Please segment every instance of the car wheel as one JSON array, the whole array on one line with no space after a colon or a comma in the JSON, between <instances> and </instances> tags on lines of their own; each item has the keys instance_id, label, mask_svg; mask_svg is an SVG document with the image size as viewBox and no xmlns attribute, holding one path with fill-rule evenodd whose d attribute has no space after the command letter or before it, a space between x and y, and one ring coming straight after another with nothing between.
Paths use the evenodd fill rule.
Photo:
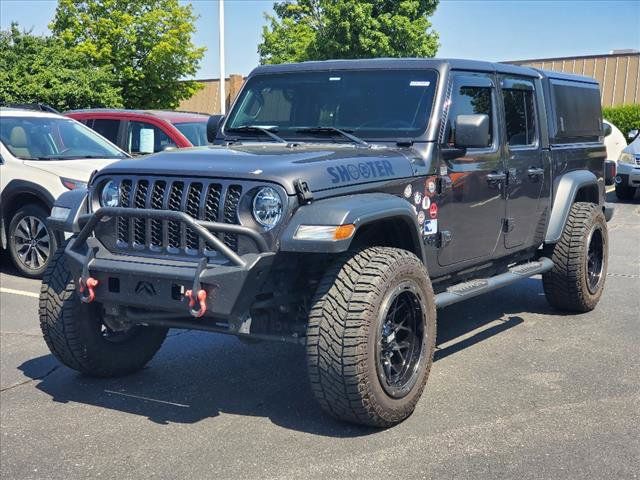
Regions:
<instances>
[{"instance_id":1,"label":"car wheel","mask_svg":"<svg viewBox=\"0 0 640 480\"><path fill-rule=\"evenodd\" d=\"M15 266L23 275L33 278L40 278L46 269L57 247L56 235L46 226L46 220L48 213L45 209L37 205L28 205L19 209L13 216L8 228L8 241L9 253Z\"/></svg>"},{"instance_id":2,"label":"car wheel","mask_svg":"<svg viewBox=\"0 0 640 480\"><path fill-rule=\"evenodd\" d=\"M615 190L616 197L620 200L628 201L633 199L636 193L636 187L630 187L625 185L617 184L616 183Z\"/></svg>"},{"instance_id":3,"label":"car wheel","mask_svg":"<svg viewBox=\"0 0 640 480\"><path fill-rule=\"evenodd\" d=\"M308 372L312 390L321 407L329 414L344 421L378 427L389 427L406 419L413 411L423 391L433 360L436 332L436 312L433 291L426 269L420 260L410 252L394 248L374 247L344 255L325 274L319 285L310 310L307 332L307 356Z\"/></svg>"}]
</instances>

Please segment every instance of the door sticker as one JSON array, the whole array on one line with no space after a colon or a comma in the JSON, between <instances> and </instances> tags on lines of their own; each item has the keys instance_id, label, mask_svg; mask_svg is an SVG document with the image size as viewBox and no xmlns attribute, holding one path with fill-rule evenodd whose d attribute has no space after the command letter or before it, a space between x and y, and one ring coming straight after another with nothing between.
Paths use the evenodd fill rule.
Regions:
<instances>
[{"instance_id":1,"label":"door sticker","mask_svg":"<svg viewBox=\"0 0 640 480\"><path fill-rule=\"evenodd\" d=\"M438 231L438 220L436 219L430 219L432 220L427 220L424 222L423 229L423 234L425 235L429 235L436 234Z\"/></svg>"}]
</instances>

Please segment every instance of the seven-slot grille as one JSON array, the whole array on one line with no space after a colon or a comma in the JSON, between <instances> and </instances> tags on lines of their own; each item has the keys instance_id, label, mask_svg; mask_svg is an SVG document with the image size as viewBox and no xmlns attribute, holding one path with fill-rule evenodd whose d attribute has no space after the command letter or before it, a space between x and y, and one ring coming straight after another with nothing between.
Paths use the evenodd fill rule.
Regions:
<instances>
[{"instance_id":1,"label":"seven-slot grille","mask_svg":"<svg viewBox=\"0 0 640 480\"><path fill-rule=\"evenodd\" d=\"M120 179L120 207L182 211L196 219L215 222L238 224L237 209L243 189L241 185L223 181L212 181L199 179L137 178ZM193 229L179 222L150 219L117 217L116 222L116 248L121 249L148 250L167 253L192 255L214 253L214 247L205 243ZM217 234L232 250L237 251L238 245L237 234Z\"/></svg>"}]
</instances>

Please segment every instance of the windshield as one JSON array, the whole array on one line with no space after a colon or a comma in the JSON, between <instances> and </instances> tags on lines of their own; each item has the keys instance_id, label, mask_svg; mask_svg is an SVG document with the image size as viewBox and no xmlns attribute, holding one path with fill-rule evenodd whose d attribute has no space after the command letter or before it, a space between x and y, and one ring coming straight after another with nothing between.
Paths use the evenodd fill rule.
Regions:
<instances>
[{"instance_id":1,"label":"windshield","mask_svg":"<svg viewBox=\"0 0 640 480\"><path fill-rule=\"evenodd\" d=\"M188 139L193 146L202 146L207 145L207 134L206 130L207 126L207 122L193 122L189 123L178 123L174 124L177 129Z\"/></svg>"},{"instance_id":2,"label":"windshield","mask_svg":"<svg viewBox=\"0 0 640 480\"><path fill-rule=\"evenodd\" d=\"M0 140L15 157L26 160L65 160L89 158L122 158L126 156L123 152L93 131L83 125L68 118L46 117L23 117L1 116L0 121Z\"/></svg>"},{"instance_id":3,"label":"windshield","mask_svg":"<svg viewBox=\"0 0 640 480\"><path fill-rule=\"evenodd\" d=\"M328 71L257 75L248 80L225 125L225 130L248 126L258 126L272 129L285 139L307 137L313 132L302 130L311 127L334 127L366 139L396 139L419 136L426 129L431 112L438 73L432 70L363 70L359 71ZM246 131L241 135L256 137L255 133Z\"/></svg>"}]
</instances>

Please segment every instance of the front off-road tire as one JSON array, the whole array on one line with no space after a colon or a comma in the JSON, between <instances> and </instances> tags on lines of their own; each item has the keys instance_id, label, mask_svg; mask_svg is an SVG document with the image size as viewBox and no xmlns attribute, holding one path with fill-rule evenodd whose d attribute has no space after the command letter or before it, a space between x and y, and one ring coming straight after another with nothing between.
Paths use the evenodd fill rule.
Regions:
<instances>
[{"instance_id":1,"label":"front off-road tire","mask_svg":"<svg viewBox=\"0 0 640 480\"><path fill-rule=\"evenodd\" d=\"M606 277L608 261L608 236L606 220L601 208L596 204L579 202L572 205L562 236L556 244L547 247L547 254L554 261L553 269L543 275L543 284L546 298L552 306L560 310L575 312L588 312L595 308L603 292Z\"/></svg>"},{"instance_id":2,"label":"front off-road tire","mask_svg":"<svg viewBox=\"0 0 640 480\"><path fill-rule=\"evenodd\" d=\"M389 427L402 421L411 415L423 391L433 360L436 336L436 311L431 283L424 265L414 254L401 249L382 247L371 247L360 251L347 253L325 272L311 305L307 333L307 351L308 371L312 390L321 407L332 416L349 422L378 427Z\"/></svg>"},{"instance_id":3,"label":"front off-road tire","mask_svg":"<svg viewBox=\"0 0 640 480\"><path fill-rule=\"evenodd\" d=\"M135 327L124 333L110 331L102 322L102 306L96 302L89 304L82 303L77 295L71 274L66 265L63 245L57 251L44 275L40 295L39 310L40 326L47 345L55 357L65 365L84 374L100 377L110 377L126 375L141 369L154 355L162 344L167 334L167 328Z\"/></svg>"}]
</instances>

